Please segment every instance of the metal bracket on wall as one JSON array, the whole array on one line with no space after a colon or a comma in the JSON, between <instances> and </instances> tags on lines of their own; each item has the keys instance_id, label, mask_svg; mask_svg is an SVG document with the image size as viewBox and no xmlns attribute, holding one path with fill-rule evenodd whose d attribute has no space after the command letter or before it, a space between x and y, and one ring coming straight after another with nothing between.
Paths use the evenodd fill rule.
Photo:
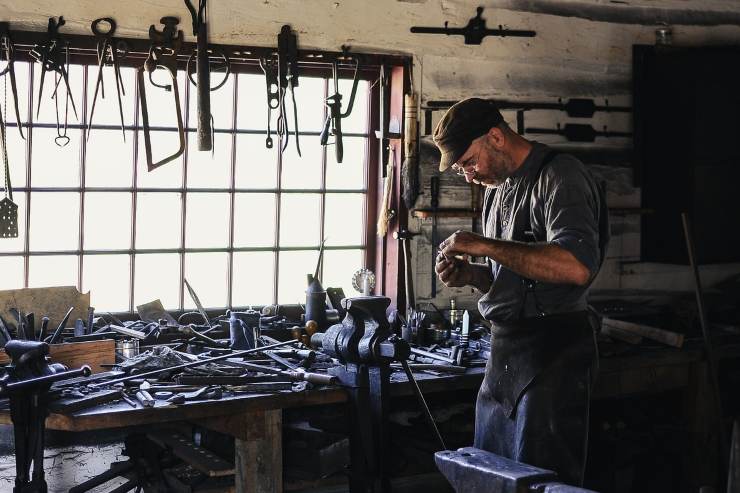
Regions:
<instances>
[{"instance_id":1,"label":"metal bracket on wall","mask_svg":"<svg viewBox=\"0 0 740 493\"><path fill-rule=\"evenodd\" d=\"M496 30L487 28L485 19L482 18L483 7L477 7L477 12L476 16L470 19L464 28L449 28L447 21L443 28L433 27L414 26L409 29L411 33L435 34L456 35L463 35L465 40L465 44L474 45L480 45L486 36L515 37L532 37L536 36L536 32L531 30L516 30L504 29L500 24Z\"/></svg>"}]
</instances>

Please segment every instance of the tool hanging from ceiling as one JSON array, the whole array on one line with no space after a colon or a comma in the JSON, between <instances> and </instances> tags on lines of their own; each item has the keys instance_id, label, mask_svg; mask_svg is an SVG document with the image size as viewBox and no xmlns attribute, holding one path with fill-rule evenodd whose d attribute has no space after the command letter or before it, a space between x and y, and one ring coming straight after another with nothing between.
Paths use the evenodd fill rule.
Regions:
<instances>
[{"instance_id":1,"label":"tool hanging from ceiling","mask_svg":"<svg viewBox=\"0 0 740 493\"><path fill-rule=\"evenodd\" d=\"M486 36L515 37L532 37L536 36L536 32L531 30L517 30L505 29L500 24L497 29L487 29L486 22L482 17L483 7L477 7L477 12L476 16L470 19L467 25L463 28L449 28L447 20L443 28L415 26L410 28L411 33L433 34L460 35L464 36L465 44L474 45L480 45Z\"/></svg>"},{"instance_id":2,"label":"tool hanging from ceiling","mask_svg":"<svg viewBox=\"0 0 740 493\"><path fill-rule=\"evenodd\" d=\"M151 44L147 58L143 66L137 68L137 77L142 118L142 122L148 171L151 171L177 158L184 153L185 141L184 129L181 112L179 92L177 78L177 57L182 46L183 34L177 27L179 19L175 17L167 16L160 19L160 23L165 26L160 33L154 25L150 25L149 34ZM146 70L150 83L154 86L168 92L172 91L174 96L179 142L179 148L170 155L156 162L153 161L147 100L144 75ZM165 69L170 78L171 84L159 84L153 81L153 74L158 69Z\"/></svg>"},{"instance_id":3,"label":"tool hanging from ceiling","mask_svg":"<svg viewBox=\"0 0 740 493\"><path fill-rule=\"evenodd\" d=\"M105 99L105 93L103 77L103 70L104 66L112 66L114 77L116 84L116 89L123 140L126 141L123 111L123 105L121 96L125 94L122 77L120 72L119 57L118 52L122 52L122 58L126 58L127 50L125 42L120 41L114 45L114 37L116 29L116 22L111 18L100 18L95 20L91 24L91 29L98 41L96 47L98 62L98 71L90 113L88 120L87 139L90 137L94 112L99 91L102 98ZM107 24L109 29L100 28Z\"/></svg>"},{"instance_id":4,"label":"tool hanging from ceiling","mask_svg":"<svg viewBox=\"0 0 740 493\"><path fill-rule=\"evenodd\" d=\"M290 91L293 108L294 132L297 154L301 157L298 128L298 115L295 94L295 89L299 84L297 37L292 31L289 25L283 25L278 36L278 78L280 86L280 94L279 115L277 123L278 127L278 134L281 138L282 145L281 152L284 151L288 144L289 132L285 107L285 101L286 92Z\"/></svg>"},{"instance_id":5,"label":"tool hanging from ceiling","mask_svg":"<svg viewBox=\"0 0 740 493\"><path fill-rule=\"evenodd\" d=\"M290 133L285 102L286 93L290 91L293 107L294 131L297 154L301 156L298 125L298 115L294 88L298 86L299 80L297 42L297 37L292 31L289 25L283 25L278 36L278 49L272 58L263 57L258 61L265 76L268 106L267 111L267 134L265 143L267 148L273 148L273 141L271 135L271 126L272 110L278 110L277 127L277 134L280 142L278 150L282 154L288 146Z\"/></svg>"},{"instance_id":6,"label":"tool hanging from ceiling","mask_svg":"<svg viewBox=\"0 0 740 493\"><path fill-rule=\"evenodd\" d=\"M55 74L55 87L51 97L55 100L57 136L54 141L58 146L62 147L68 144L70 140L67 135L68 113L69 102L71 103L75 118L79 119L69 83L69 43L60 36L59 28L66 24L62 15L56 21L53 17L49 18L47 31L48 37L47 42L42 45L35 45L28 55L42 65L41 71L37 107L37 119L39 115L46 72L53 71ZM57 97L59 86L63 80L66 88L65 103L65 113L63 131L59 116L58 97Z\"/></svg>"},{"instance_id":7,"label":"tool hanging from ceiling","mask_svg":"<svg viewBox=\"0 0 740 493\"><path fill-rule=\"evenodd\" d=\"M337 163L342 163L343 159L343 138L341 123L342 119L347 118L351 113L353 106L358 84L359 70L359 60L351 55L348 47L342 46L343 55L338 57L332 64L333 85L334 93L326 98L325 104L329 110L320 136L320 141L321 145L328 145L328 136L332 134L335 138L335 154ZM342 111L342 96L339 91L339 60L346 62L354 61L354 70L353 83L346 111Z\"/></svg>"},{"instance_id":8,"label":"tool hanging from ceiling","mask_svg":"<svg viewBox=\"0 0 740 493\"><path fill-rule=\"evenodd\" d=\"M6 67L0 73L0 77L3 76L10 79L11 88L16 118L17 127L22 139L26 140L23 132L21 119L19 112L17 87L14 66L14 46L10 37L9 23L5 22L0 22L0 61L4 53Z\"/></svg>"},{"instance_id":9,"label":"tool hanging from ceiling","mask_svg":"<svg viewBox=\"0 0 740 493\"><path fill-rule=\"evenodd\" d=\"M6 125L7 117L7 76L4 80L4 98L2 108L0 112L0 143L2 146L2 155L4 170L4 193L5 197L0 201L0 238L14 238L18 237L18 206L13 202L9 163L7 147ZM20 128L20 119L17 120Z\"/></svg>"},{"instance_id":10,"label":"tool hanging from ceiling","mask_svg":"<svg viewBox=\"0 0 740 493\"><path fill-rule=\"evenodd\" d=\"M207 0L199 0L197 12L190 0L184 0L185 4L190 12L192 18L193 32L197 39L196 44L197 60L196 64L197 82L197 112L198 122L197 126L198 146L198 151L209 151L213 149L212 123L212 116L210 106L210 65L208 51L207 26Z\"/></svg>"}]
</instances>

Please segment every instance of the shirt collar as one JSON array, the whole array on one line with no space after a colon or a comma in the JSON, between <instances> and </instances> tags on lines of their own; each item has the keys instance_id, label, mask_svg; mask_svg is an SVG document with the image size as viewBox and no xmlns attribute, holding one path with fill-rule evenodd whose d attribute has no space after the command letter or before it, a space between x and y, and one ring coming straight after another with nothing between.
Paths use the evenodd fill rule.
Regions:
<instances>
[{"instance_id":1,"label":"shirt collar","mask_svg":"<svg viewBox=\"0 0 740 493\"><path fill-rule=\"evenodd\" d=\"M507 180L510 185L514 181L527 174L533 168L535 164L540 162L543 158L547 150L547 146L538 142L532 142L532 148L522 164Z\"/></svg>"}]
</instances>

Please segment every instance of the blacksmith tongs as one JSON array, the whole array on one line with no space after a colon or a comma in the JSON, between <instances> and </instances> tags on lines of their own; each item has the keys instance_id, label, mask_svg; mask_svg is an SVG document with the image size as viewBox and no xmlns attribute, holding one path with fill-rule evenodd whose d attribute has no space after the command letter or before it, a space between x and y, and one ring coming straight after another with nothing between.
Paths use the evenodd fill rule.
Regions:
<instances>
[{"instance_id":1,"label":"blacksmith tongs","mask_svg":"<svg viewBox=\"0 0 740 493\"><path fill-rule=\"evenodd\" d=\"M334 93L326 98L325 104L329 110L320 137L320 141L321 145L328 145L328 135L334 135L335 139L335 153L337 163L342 163L343 159L343 147L341 121L350 115L354 103L358 82L358 77L359 61L355 59L355 65L352 89L346 111L342 112L342 96L339 92L338 84L339 80L338 71L338 66L339 62L336 59L332 64ZM349 58L346 54L343 58Z\"/></svg>"},{"instance_id":2,"label":"blacksmith tongs","mask_svg":"<svg viewBox=\"0 0 740 493\"><path fill-rule=\"evenodd\" d=\"M22 128L22 124L19 112L17 87L14 66L14 46L10 37L9 23L5 22L0 22L0 53L4 53L5 59L7 63L6 67L0 72L0 76L5 76L9 77L14 105L17 125L21 138L25 140Z\"/></svg>"},{"instance_id":3,"label":"blacksmith tongs","mask_svg":"<svg viewBox=\"0 0 740 493\"><path fill-rule=\"evenodd\" d=\"M98 72L90 114L88 121L87 139L89 139L98 92L100 91L102 98L105 98L105 94L103 78L103 67L106 65L112 65L115 79L122 133L125 142L125 125L124 121L122 100L121 96L125 94L117 53L118 47L113 45L113 39L116 29L116 22L111 18L100 18L95 20L91 24L91 29L97 39ZM109 27L107 31L101 29L101 24L107 24Z\"/></svg>"}]
</instances>

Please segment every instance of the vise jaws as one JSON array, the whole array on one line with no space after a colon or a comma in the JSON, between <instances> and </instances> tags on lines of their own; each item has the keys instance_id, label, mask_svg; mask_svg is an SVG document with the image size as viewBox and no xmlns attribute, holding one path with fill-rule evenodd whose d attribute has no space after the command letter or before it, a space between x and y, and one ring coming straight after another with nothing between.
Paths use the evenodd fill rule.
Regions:
<instances>
[{"instance_id":1,"label":"vise jaws","mask_svg":"<svg viewBox=\"0 0 740 493\"><path fill-rule=\"evenodd\" d=\"M47 485L45 481L43 464L45 420L47 416L48 391L54 382L81 376L89 376L91 372L90 367L85 365L75 370L69 370L64 365L48 362L49 345L43 342L23 340L11 340L4 347L12 362L4 368L5 373L0 379L0 397L9 397L11 417L14 427L16 466L16 477L13 493L47 493ZM29 473L33 463L33 475Z\"/></svg>"},{"instance_id":2,"label":"vise jaws","mask_svg":"<svg viewBox=\"0 0 740 493\"><path fill-rule=\"evenodd\" d=\"M568 485L558 481L556 473L550 470L543 469L509 459L487 451L472 447L465 447L456 451L446 450L435 453L435 461L438 468L457 492L473 492L484 491L490 493L597 493L590 490Z\"/></svg>"}]
</instances>

